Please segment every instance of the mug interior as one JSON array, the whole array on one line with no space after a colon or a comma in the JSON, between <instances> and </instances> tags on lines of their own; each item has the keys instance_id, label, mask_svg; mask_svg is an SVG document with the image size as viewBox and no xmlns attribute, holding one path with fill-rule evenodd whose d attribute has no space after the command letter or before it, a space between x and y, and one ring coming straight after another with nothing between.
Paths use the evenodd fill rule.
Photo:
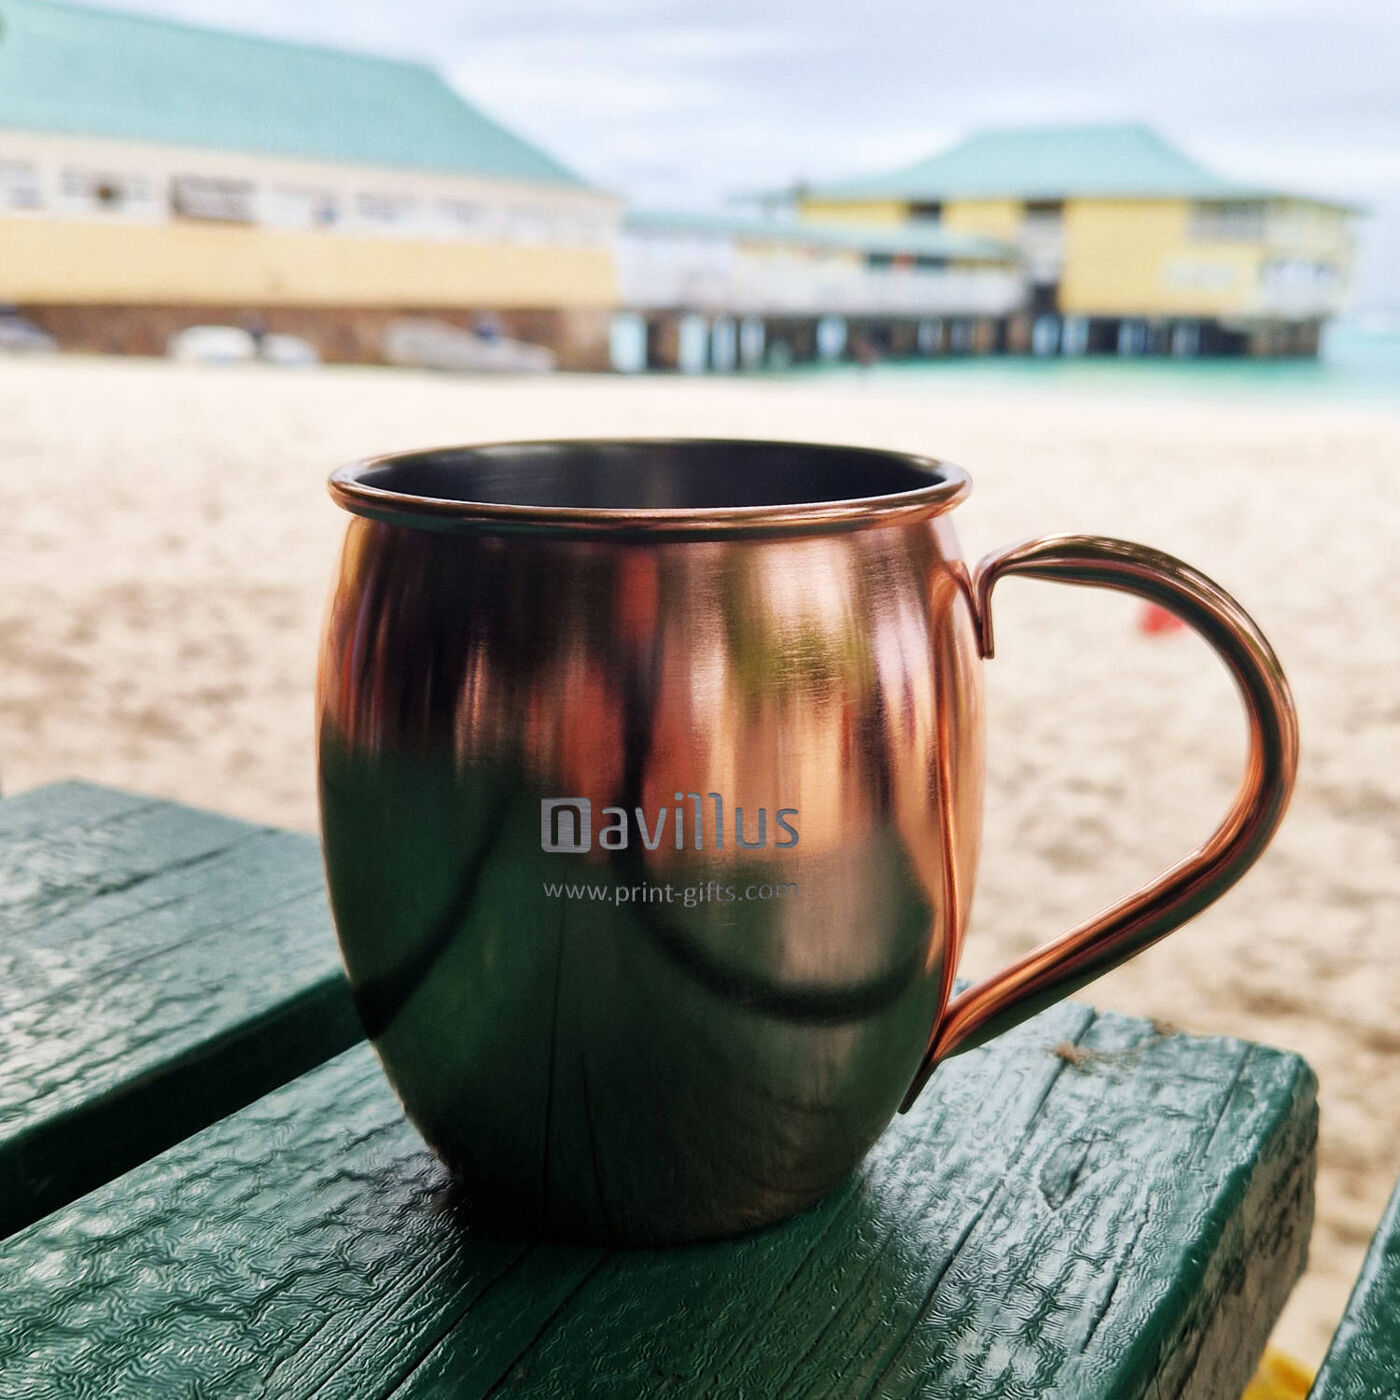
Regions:
<instances>
[{"instance_id":1,"label":"mug interior","mask_svg":"<svg viewBox=\"0 0 1400 1400\"><path fill-rule=\"evenodd\" d=\"M965 473L951 464L890 451L830 445L748 440L698 439L622 439L508 443L418 451L373 459L339 469L330 480L335 500L356 513L428 525L617 526L725 526L810 524L848 514L853 518L917 509L930 514L960 500L970 485Z\"/></svg>"},{"instance_id":2,"label":"mug interior","mask_svg":"<svg viewBox=\"0 0 1400 1400\"><path fill-rule=\"evenodd\" d=\"M608 441L504 444L406 454L371 467L358 476L363 484L392 492L439 500L515 506L613 510L716 509L833 502L919 490L944 479L939 470L892 453L836 447L768 442L687 441Z\"/></svg>"}]
</instances>

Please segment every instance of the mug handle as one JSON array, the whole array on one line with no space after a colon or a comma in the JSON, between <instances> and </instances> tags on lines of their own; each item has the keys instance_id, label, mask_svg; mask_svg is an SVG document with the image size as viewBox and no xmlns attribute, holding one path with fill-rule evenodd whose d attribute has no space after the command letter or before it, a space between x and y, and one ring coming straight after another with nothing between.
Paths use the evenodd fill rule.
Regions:
<instances>
[{"instance_id":1,"label":"mug handle","mask_svg":"<svg viewBox=\"0 0 1400 1400\"><path fill-rule=\"evenodd\" d=\"M907 1111L940 1061L985 1042L1081 987L1169 933L1213 902L1241 877L1264 850L1280 822L1293 787L1298 757L1297 719L1292 697L1276 655L1254 622L1231 596L1199 571L1163 552L1115 538L1058 534L1031 540L987 555L972 573L969 591L980 653L989 660L994 654L989 597L999 578L1016 574L1073 584L1103 587L1139 596L1173 613L1212 645L1232 674L1243 699L1250 734L1244 779L1223 822L1203 845L1130 896L955 997L945 1010L900 1110Z\"/></svg>"}]
</instances>

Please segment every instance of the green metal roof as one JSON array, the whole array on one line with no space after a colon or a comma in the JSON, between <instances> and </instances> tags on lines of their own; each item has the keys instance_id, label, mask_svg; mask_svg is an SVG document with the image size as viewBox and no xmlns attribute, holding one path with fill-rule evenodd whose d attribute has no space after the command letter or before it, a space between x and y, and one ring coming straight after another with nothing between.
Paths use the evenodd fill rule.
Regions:
<instances>
[{"instance_id":1,"label":"green metal roof","mask_svg":"<svg viewBox=\"0 0 1400 1400\"><path fill-rule=\"evenodd\" d=\"M553 158L482 115L426 65L256 37L47 0L0 0L0 127L121 139L306 159L583 186L584 182Z\"/></svg>"},{"instance_id":2,"label":"green metal roof","mask_svg":"<svg viewBox=\"0 0 1400 1400\"><path fill-rule=\"evenodd\" d=\"M1125 124L994 129L974 134L949 149L914 164L884 174L804 187L799 194L816 199L891 199L915 202L965 198L1061 199L1087 196L1225 198L1261 198L1281 193L1221 177L1177 149L1144 124Z\"/></svg>"},{"instance_id":3,"label":"green metal roof","mask_svg":"<svg viewBox=\"0 0 1400 1400\"><path fill-rule=\"evenodd\" d=\"M1016 247L987 236L950 231L935 224L907 224L896 227L862 227L841 223L803 222L678 211L628 210L623 221L624 231L642 233L673 233L730 237L738 240L763 241L873 253L921 255L965 260L1010 261L1020 257Z\"/></svg>"}]
</instances>

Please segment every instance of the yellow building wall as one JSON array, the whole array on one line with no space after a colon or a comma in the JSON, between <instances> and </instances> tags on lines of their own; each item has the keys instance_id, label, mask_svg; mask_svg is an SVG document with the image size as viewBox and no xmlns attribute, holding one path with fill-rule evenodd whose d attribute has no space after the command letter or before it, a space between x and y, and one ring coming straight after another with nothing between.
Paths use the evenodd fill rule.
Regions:
<instances>
[{"instance_id":1,"label":"yellow building wall","mask_svg":"<svg viewBox=\"0 0 1400 1400\"><path fill-rule=\"evenodd\" d=\"M898 201L800 200L799 207L801 217L812 222L852 224L867 227L898 227L908 219L908 204Z\"/></svg>"},{"instance_id":2,"label":"yellow building wall","mask_svg":"<svg viewBox=\"0 0 1400 1400\"><path fill-rule=\"evenodd\" d=\"M605 248L370 239L327 233L270 231L262 228L214 224L104 225L95 222L11 218L0 220L0 301L115 304L168 303L341 306L555 308L611 306L618 300L613 254Z\"/></svg>"},{"instance_id":3,"label":"yellow building wall","mask_svg":"<svg viewBox=\"0 0 1400 1400\"><path fill-rule=\"evenodd\" d=\"M1020 233L1024 215L1024 207L1022 201L1005 199L952 200L943 204L941 225L953 232L981 235L1014 241Z\"/></svg>"},{"instance_id":4,"label":"yellow building wall","mask_svg":"<svg viewBox=\"0 0 1400 1400\"><path fill-rule=\"evenodd\" d=\"M1060 308L1067 315L1221 317L1293 314L1277 308L1261 285L1261 267L1272 258L1296 258L1332 263L1346 273L1351 260L1347 211L1306 200L1277 199L1270 202L1264 237L1250 241L1196 239L1191 232L1192 201L1185 199L1093 199L1067 200L1062 223L1063 266L1059 297ZM993 237L1014 243L1025 233L1024 202L1014 199L946 200L940 224L952 232ZM805 217L873 226L905 223L908 206L894 202L808 200L801 205Z\"/></svg>"},{"instance_id":5,"label":"yellow building wall","mask_svg":"<svg viewBox=\"0 0 1400 1400\"><path fill-rule=\"evenodd\" d=\"M1255 301L1264 244L1255 242L1206 242L1189 237L1190 202L1186 200L1100 200L1069 200L1063 213L1064 261L1059 298L1061 311L1070 315L1147 316L1155 315L1222 316L1247 313Z\"/></svg>"},{"instance_id":6,"label":"yellow building wall","mask_svg":"<svg viewBox=\"0 0 1400 1400\"><path fill-rule=\"evenodd\" d=\"M1263 238L1254 240L1209 240L1192 237L1190 200L1075 200L1067 204L1064 217L1064 267L1060 288L1060 305L1065 314L1226 316L1274 313L1260 279L1263 265L1274 258L1293 258L1327 263L1339 269L1344 282L1350 266L1351 249L1347 210L1300 200L1270 202Z\"/></svg>"}]
</instances>

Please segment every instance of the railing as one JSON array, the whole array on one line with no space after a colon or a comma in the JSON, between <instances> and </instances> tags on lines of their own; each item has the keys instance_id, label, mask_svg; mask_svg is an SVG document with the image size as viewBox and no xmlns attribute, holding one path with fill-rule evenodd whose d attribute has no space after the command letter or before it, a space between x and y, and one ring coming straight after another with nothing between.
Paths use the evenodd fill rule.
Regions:
<instances>
[{"instance_id":1,"label":"railing","mask_svg":"<svg viewBox=\"0 0 1400 1400\"><path fill-rule=\"evenodd\" d=\"M1327 260L1279 258L1264 264L1261 269L1255 303L1259 315L1289 319L1310 319L1327 317L1341 310L1345 292L1344 278L1340 268Z\"/></svg>"},{"instance_id":2,"label":"railing","mask_svg":"<svg viewBox=\"0 0 1400 1400\"><path fill-rule=\"evenodd\" d=\"M622 304L633 309L684 309L718 314L821 315L1006 315L1025 303L1026 289L1023 275L1001 269L952 269L948 270L836 268L741 261L730 267L666 267L623 259L619 271Z\"/></svg>"}]
</instances>

